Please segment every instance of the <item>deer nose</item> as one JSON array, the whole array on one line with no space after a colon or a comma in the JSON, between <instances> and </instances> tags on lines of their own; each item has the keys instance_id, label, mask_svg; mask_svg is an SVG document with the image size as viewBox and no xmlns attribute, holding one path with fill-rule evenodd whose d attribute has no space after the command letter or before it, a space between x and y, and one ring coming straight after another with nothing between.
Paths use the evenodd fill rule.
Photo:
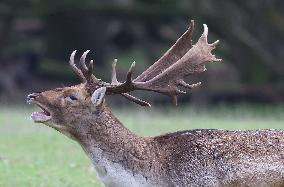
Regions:
<instances>
[{"instance_id":1,"label":"deer nose","mask_svg":"<svg viewBox=\"0 0 284 187\"><path fill-rule=\"evenodd\" d=\"M27 102L29 103L34 99L39 96L40 92L34 92L36 93L32 93L27 96Z\"/></svg>"},{"instance_id":2,"label":"deer nose","mask_svg":"<svg viewBox=\"0 0 284 187\"><path fill-rule=\"evenodd\" d=\"M39 97L39 92L34 93L30 94L27 96L27 99L35 99L38 95Z\"/></svg>"}]
</instances>

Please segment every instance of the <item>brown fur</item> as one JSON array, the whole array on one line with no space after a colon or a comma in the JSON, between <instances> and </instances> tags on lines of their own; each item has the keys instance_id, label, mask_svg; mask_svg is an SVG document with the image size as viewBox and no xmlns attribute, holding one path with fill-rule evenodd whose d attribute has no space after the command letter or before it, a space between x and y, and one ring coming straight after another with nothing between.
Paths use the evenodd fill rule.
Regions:
<instances>
[{"instance_id":1,"label":"brown fur","mask_svg":"<svg viewBox=\"0 0 284 187\"><path fill-rule=\"evenodd\" d=\"M280 130L238 131L214 130L195 130L172 133L156 137L141 137L134 134L124 127L104 103L96 107L90 101L90 93L84 83L76 86L53 90L40 93L33 100L33 102L43 107L51 113L52 119L44 124L54 128L78 142L94 163L99 163L102 158L119 165L127 171L131 172L135 176L142 176L147 182L148 186L284 186L284 132ZM66 101L65 97L71 95L76 95L77 100L73 102ZM103 170L106 168L103 167L96 170ZM100 154L93 150L100 150Z\"/></svg>"}]
</instances>

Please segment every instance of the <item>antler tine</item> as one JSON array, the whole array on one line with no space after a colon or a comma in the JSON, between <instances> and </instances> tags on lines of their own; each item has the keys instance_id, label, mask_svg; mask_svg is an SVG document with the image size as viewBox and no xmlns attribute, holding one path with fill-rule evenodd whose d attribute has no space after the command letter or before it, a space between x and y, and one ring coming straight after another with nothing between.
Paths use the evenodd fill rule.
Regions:
<instances>
[{"instance_id":1,"label":"antler tine","mask_svg":"<svg viewBox=\"0 0 284 187\"><path fill-rule=\"evenodd\" d=\"M208 44L211 46L215 48L219 42L219 40L217 40L211 44Z\"/></svg>"},{"instance_id":2,"label":"antler tine","mask_svg":"<svg viewBox=\"0 0 284 187\"><path fill-rule=\"evenodd\" d=\"M90 78L93 72L93 65L94 61L92 60L90 60L88 68L88 75Z\"/></svg>"},{"instance_id":3,"label":"antler tine","mask_svg":"<svg viewBox=\"0 0 284 187\"><path fill-rule=\"evenodd\" d=\"M119 84L118 79L117 81L116 69L116 65L118 60L116 59L115 58L112 64L112 76L111 83L112 85L116 85Z\"/></svg>"},{"instance_id":4,"label":"antler tine","mask_svg":"<svg viewBox=\"0 0 284 187\"><path fill-rule=\"evenodd\" d=\"M147 102L133 96L127 93L122 93L121 95L125 97L127 99L133 102L142 106L151 107L151 104Z\"/></svg>"},{"instance_id":5,"label":"antler tine","mask_svg":"<svg viewBox=\"0 0 284 187\"><path fill-rule=\"evenodd\" d=\"M88 69L85 62L86 57L90 50L86 50L82 55L80 59L80 63L81 67L82 70L84 75L86 75L88 71Z\"/></svg>"},{"instance_id":6,"label":"antler tine","mask_svg":"<svg viewBox=\"0 0 284 187\"><path fill-rule=\"evenodd\" d=\"M203 24L204 29L203 33L199 39L199 41L202 41L206 43L207 44L208 29L208 28L206 24Z\"/></svg>"},{"instance_id":7,"label":"antler tine","mask_svg":"<svg viewBox=\"0 0 284 187\"><path fill-rule=\"evenodd\" d=\"M82 82L87 82L87 81L83 74L81 70L76 67L74 57L75 59L75 55L77 50L75 50L71 53L70 58L70 59L69 63L72 69Z\"/></svg>"},{"instance_id":8,"label":"antler tine","mask_svg":"<svg viewBox=\"0 0 284 187\"><path fill-rule=\"evenodd\" d=\"M130 67L127 73L126 79L126 83L131 83L132 81L132 77L133 69L135 66L136 62L134 60Z\"/></svg>"},{"instance_id":9,"label":"antler tine","mask_svg":"<svg viewBox=\"0 0 284 187\"><path fill-rule=\"evenodd\" d=\"M200 82L193 84L189 84L182 80L179 82L179 86L183 86L185 88L192 89L201 85L201 82Z\"/></svg>"}]
</instances>

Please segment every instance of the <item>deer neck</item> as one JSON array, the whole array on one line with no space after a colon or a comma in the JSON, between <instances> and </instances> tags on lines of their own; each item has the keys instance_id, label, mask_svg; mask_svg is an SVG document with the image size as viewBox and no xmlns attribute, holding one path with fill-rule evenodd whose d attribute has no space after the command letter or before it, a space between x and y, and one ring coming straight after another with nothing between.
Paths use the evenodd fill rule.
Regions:
<instances>
[{"instance_id":1,"label":"deer neck","mask_svg":"<svg viewBox=\"0 0 284 187\"><path fill-rule=\"evenodd\" d=\"M132 180L135 173L136 177L133 181L140 181L139 185L147 181L147 172L142 169L141 167L152 163L153 157L153 150L150 138L146 138L140 137L131 132L126 128L122 124L112 113L107 107L104 107L97 116L101 116L84 121L84 124L80 124L80 127L84 127L72 134L73 138L80 143L82 147L92 161L99 176L104 182L104 177L107 184L115 184L117 183L112 181L120 181L122 185L126 185L123 183L129 183L129 181L121 181L123 179Z\"/></svg>"},{"instance_id":2,"label":"deer neck","mask_svg":"<svg viewBox=\"0 0 284 187\"><path fill-rule=\"evenodd\" d=\"M81 128L73 129L71 135L73 139L77 141L91 158L97 161L102 157L107 157L110 159L117 160L118 151L123 152L134 151L130 149L136 149L135 145L137 141L144 141L143 137L139 137L133 133L123 126L121 122L117 119L107 107L103 107L102 109L95 114L91 115L88 119L85 119L76 126Z\"/></svg>"}]
</instances>

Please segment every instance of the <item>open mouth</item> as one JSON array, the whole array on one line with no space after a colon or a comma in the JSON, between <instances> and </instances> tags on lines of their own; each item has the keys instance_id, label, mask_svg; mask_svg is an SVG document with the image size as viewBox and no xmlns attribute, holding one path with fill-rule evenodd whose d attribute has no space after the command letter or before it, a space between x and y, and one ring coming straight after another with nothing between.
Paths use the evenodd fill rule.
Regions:
<instances>
[{"instance_id":1,"label":"open mouth","mask_svg":"<svg viewBox=\"0 0 284 187\"><path fill-rule=\"evenodd\" d=\"M51 118L52 117L50 112L44 107L37 103L35 103L42 111L37 112L33 112L31 115L31 119L32 118L34 122L40 123L49 121Z\"/></svg>"}]
</instances>

